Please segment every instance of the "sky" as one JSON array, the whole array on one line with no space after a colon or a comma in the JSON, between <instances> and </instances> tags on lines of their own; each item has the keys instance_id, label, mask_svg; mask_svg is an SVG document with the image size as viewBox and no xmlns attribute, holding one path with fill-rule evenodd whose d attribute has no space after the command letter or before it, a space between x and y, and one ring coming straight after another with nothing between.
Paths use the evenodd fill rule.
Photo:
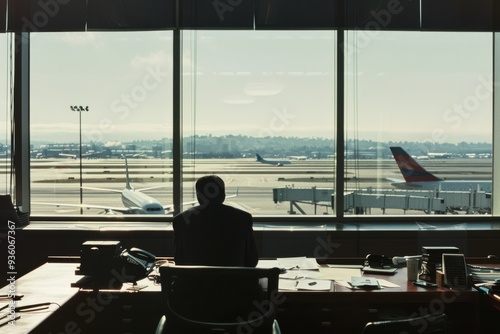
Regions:
<instances>
[{"instance_id":1,"label":"sky","mask_svg":"<svg viewBox=\"0 0 500 334\"><path fill-rule=\"evenodd\" d=\"M183 82L184 134L215 135L281 136L334 138L336 48L334 31L185 31L183 37ZM443 142L491 142L492 96L490 91L492 68L492 33L398 32L359 31L347 33L346 42L346 136L350 139L370 139L379 141L400 140ZM33 33L31 37L30 87L31 119L31 141L78 142L79 116L70 106L89 106L89 111L81 114L83 140L104 142L170 138L172 129L172 36L170 31L137 32ZM4 33L0 38L0 75L0 93L7 92L7 39ZM5 137L6 115L3 107L0 114L1 140ZM2 101L7 101L6 95L0 95Z\"/></svg>"}]
</instances>

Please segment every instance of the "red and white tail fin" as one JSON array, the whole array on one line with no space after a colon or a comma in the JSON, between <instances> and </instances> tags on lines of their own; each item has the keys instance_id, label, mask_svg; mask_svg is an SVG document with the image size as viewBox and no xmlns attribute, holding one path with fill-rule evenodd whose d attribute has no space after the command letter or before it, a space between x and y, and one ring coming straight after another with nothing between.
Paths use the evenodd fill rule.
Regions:
<instances>
[{"instance_id":1,"label":"red and white tail fin","mask_svg":"<svg viewBox=\"0 0 500 334\"><path fill-rule=\"evenodd\" d=\"M427 182L440 181L442 180L431 173L427 171L419 164L404 150L400 147L390 147L390 149L406 182Z\"/></svg>"}]
</instances>

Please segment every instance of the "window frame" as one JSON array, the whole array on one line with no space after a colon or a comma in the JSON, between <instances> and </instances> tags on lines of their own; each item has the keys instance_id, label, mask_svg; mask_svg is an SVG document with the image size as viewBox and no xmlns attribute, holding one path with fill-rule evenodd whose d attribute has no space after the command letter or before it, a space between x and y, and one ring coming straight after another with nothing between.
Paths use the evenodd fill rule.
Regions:
<instances>
[{"instance_id":1,"label":"window frame","mask_svg":"<svg viewBox=\"0 0 500 334\"><path fill-rule=\"evenodd\" d=\"M16 173L16 202L23 212L29 212L30 205L29 176L29 136L21 135L29 130L24 120L29 118L29 61L29 33L15 33L16 44L20 45L20 51L15 53L16 66L14 94L15 98L14 108L16 137L14 143L18 149L14 162ZM375 226L381 223L390 223L413 224L417 221L447 224L455 222L486 223L493 223L500 212L500 207L493 205L494 210L490 216L408 216L404 215L384 216L345 216L342 211L336 213L332 216L292 216L288 215L266 216L254 215L255 223L293 226L297 225L318 226L354 225L359 222ZM174 29L173 51L174 55L174 77L173 148L174 177L173 186L174 194L173 198L176 212L180 212L182 200L182 112L181 107L182 91L181 87L182 77L182 54L181 50L182 38L180 29ZM343 152L344 148L344 101L338 97L344 95L344 59L341 54L336 60L337 70L337 82L342 84L337 84L336 139L337 160L336 173L336 192L343 193L344 187L344 167L345 161ZM146 217L142 216L134 217L107 217L103 219L90 216L41 217L31 216L31 222L35 223L65 221L77 221L94 222L103 220L108 222L170 222L173 217ZM343 196L336 196L335 201L336 207L343 207ZM499 136L494 136L493 149L495 153L495 147L500 147ZM499 117L494 117L494 129L500 128ZM500 154L494 155L493 165L500 163ZM493 198L500 198L500 191L494 188L493 193ZM494 43L495 58L499 54L498 49L500 43ZM499 172L493 168L493 179L499 179ZM343 36L345 30L337 29L337 36ZM494 102L492 113L496 114L498 107ZM499 67L494 65L494 74L498 75ZM499 93L499 88L495 86L495 98ZM338 38L338 44L343 43L343 38ZM492 33L496 40L499 34ZM498 61L494 58L495 65Z\"/></svg>"}]
</instances>

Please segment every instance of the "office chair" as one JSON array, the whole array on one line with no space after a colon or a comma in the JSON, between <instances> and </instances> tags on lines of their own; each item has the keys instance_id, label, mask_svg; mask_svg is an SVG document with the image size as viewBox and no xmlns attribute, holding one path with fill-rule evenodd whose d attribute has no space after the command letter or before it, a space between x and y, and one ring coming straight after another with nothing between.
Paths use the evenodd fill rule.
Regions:
<instances>
[{"instance_id":1,"label":"office chair","mask_svg":"<svg viewBox=\"0 0 500 334\"><path fill-rule=\"evenodd\" d=\"M446 334L446 318L445 314L433 314L420 317L416 317L400 320L377 321L367 323L363 331L363 334L399 334L403 333L408 334Z\"/></svg>"},{"instance_id":2,"label":"office chair","mask_svg":"<svg viewBox=\"0 0 500 334\"><path fill-rule=\"evenodd\" d=\"M219 333L223 334L244 333L280 334L279 325L275 319L276 309L276 302L279 301L278 288L279 268L268 269L262 268L203 266L166 266L159 268L161 281L164 315L160 320L155 333L192 334Z\"/></svg>"}]
</instances>

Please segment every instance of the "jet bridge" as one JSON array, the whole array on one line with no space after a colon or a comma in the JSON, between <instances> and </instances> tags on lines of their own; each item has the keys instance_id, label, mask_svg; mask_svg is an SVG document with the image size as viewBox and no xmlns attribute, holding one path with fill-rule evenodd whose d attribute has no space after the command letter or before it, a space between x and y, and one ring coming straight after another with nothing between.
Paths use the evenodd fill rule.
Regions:
<instances>
[{"instance_id":1,"label":"jet bridge","mask_svg":"<svg viewBox=\"0 0 500 334\"><path fill-rule=\"evenodd\" d=\"M397 209L405 211L422 211L426 213L440 213L444 214L448 212L464 211L468 214L479 213L489 213L491 209L491 194L480 191L401 190L397 189L377 189L370 188L359 190L347 190L344 195L344 211L349 211L357 213L370 213L372 208L381 209L384 215L387 209ZM289 214L295 214L296 210L303 214L307 213L299 206L303 204L314 205L314 214L317 214L317 206L333 207L334 199L334 188L319 188L315 187L305 188L286 187L273 189L273 199L274 203L283 202L290 202Z\"/></svg>"},{"instance_id":2,"label":"jet bridge","mask_svg":"<svg viewBox=\"0 0 500 334\"><path fill-rule=\"evenodd\" d=\"M301 208L299 204L306 204L313 205L314 214L317 215L317 207L321 206L329 208L332 207L332 201L333 189L329 188L316 188L318 187L304 188L287 187L283 188L273 188L273 200L275 203L284 202L290 202L289 214L294 214L296 213L295 209L304 215L306 212Z\"/></svg>"}]
</instances>

